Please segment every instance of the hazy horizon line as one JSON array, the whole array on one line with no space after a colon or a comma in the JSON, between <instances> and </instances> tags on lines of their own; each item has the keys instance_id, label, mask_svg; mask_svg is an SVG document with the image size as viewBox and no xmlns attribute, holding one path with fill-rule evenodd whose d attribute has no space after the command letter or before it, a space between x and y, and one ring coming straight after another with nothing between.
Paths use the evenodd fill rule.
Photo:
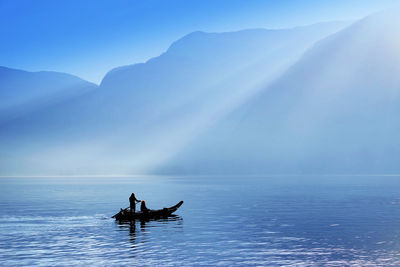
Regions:
<instances>
[{"instance_id":1,"label":"hazy horizon line","mask_svg":"<svg viewBox=\"0 0 400 267\"><path fill-rule=\"evenodd\" d=\"M122 177L126 178L131 177L131 178L160 177L182 177L180 178L187 177L244 177L242 176L251 177L271 177L280 176L278 177L287 176L293 177L300 176L327 176L350 177L376 177L380 176L389 177L395 177L400 176L400 174L187 174L189 175L181 174L124 174L109 174L111 175L103 174L95 174L91 175L85 174L83 175L0 175L0 179L5 178L117 178Z\"/></svg>"}]
</instances>

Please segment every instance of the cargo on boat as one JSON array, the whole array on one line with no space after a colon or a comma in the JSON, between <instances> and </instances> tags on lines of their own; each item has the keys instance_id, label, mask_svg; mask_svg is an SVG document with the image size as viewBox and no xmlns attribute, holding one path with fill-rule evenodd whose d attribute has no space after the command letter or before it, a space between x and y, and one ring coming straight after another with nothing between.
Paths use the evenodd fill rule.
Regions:
<instances>
[{"instance_id":1,"label":"cargo on boat","mask_svg":"<svg viewBox=\"0 0 400 267\"><path fill-rule=\"evenodd\" d=\"M123 209L121 209L118 213L111 217L116 219L117 220L125 220L146 219L154 219L167 217L172 215L183 203L183 201L180 201L179 203L172 207L155 210L151 210L151 209L145 212L139 211L141 212L134 212L132 213L129 208Z\"/></svg>"}]
</instances>

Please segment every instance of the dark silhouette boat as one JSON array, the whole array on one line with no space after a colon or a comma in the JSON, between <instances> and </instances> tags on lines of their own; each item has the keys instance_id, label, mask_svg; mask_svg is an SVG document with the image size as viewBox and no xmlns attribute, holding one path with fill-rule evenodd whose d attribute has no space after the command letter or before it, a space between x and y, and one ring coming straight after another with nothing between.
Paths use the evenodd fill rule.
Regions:
<instances>
[{"instance_id":1,"label":"dark silhouette boat","mask_svg":"<svg viewBox=\"0 0 400 267\"><path fill-rule=\"evenodd\" d=\"M151 210L151 209L146 212L139 212L131 213L130 209L129 208L123 209L121 209L118 213L111 217L114 218L120 221L127 221L139 219L140 220L163 218L167 217L172 216L172 212L173 213L180 208L179 207L183 204L183 201L180 201L179 203L172 207L155 210Z\"/></svg>"}]
</instances>

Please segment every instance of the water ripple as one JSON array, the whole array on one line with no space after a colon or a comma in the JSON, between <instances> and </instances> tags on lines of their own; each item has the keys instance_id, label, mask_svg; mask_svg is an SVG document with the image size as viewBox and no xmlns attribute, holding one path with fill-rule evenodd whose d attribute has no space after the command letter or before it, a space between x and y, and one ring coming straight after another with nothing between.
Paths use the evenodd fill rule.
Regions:
<instances>
[{"instance_id":1,"label":"water ripple","mask_svg":"<svg viewBox=\"0 0 400 267\"><path fill-rule=\"evenodd\" d=\"M266 266L400 266L400 210L396 209L400 198L400 183L392 179L378 190L376 181L366 181L334 183L306 183L299 186L297 182L260 180L236 181L232 183L209 179L204 181L170 180L132 182L121 178L116 185L105 181L101 184L73 182L43 183L36 187L31 183L22 200L7 193L11 185L7 184L7 190L0 189L0 261L2 266L134 265L141 266ZM179 216L160 220L138 221L130 223L118 223L109 217L120 207L126 205L127 197L133 186L137 192L153 192L144 198L154 207L176 202L176 196L185 200L185 204L178 212ZM20 183L12 190L23 191L24 183Z\"/></svg>"}]
</instances>

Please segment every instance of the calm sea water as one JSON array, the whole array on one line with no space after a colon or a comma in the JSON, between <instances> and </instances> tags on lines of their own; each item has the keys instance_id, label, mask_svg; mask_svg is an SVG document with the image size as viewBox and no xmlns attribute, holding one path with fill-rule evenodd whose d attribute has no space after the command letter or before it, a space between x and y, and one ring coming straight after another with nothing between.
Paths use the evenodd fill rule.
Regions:
<instances>
[{"instance_id":1,"label":"calm sea water","mask_svg":"<svg viewBox=\"0 0 400 267\"><path fill-rule=\"evenodd\" d=\"M236 266L282 265L289 266L400 265L400 177L364 177L302 176L293 177L140 177L104 178L0 178L0 266L100 265L175 266ZM186 201L173 218L155 221L120 224L109 218L120 209L129 206L128 199L131 192L135 192L139 199L145 199L150 208L160 208L173 205L182 200Z\"/></svg>"}]
</instances>

